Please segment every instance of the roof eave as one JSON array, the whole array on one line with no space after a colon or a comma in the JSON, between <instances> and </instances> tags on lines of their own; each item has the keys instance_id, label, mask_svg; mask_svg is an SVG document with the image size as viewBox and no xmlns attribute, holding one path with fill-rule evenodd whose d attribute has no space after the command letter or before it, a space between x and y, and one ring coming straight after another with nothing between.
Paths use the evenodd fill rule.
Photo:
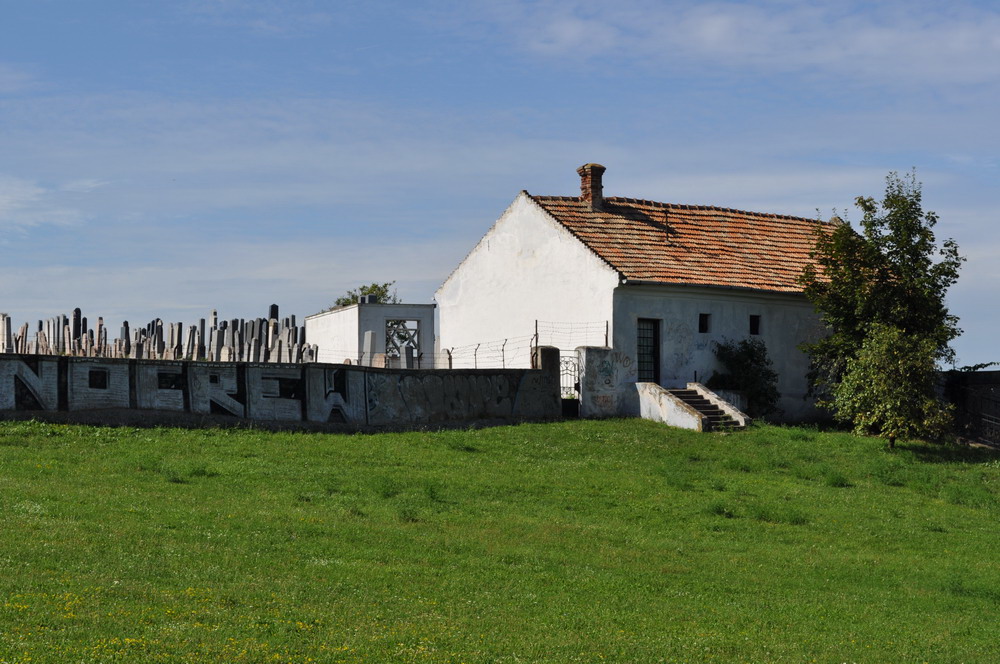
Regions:
<instances>
[{"instance_id":1,"label":"roof eave","mask_svg":"<svg viewBox=\"0 0 1000 664\"><path fill-rule=\"evenodd\" d=\"M725 285L705 283L661 281L655 280L644 280L630 279L623 276L620 279L620 285L639 286L663 286L693 288L703 288L725 290L732 290L744 292L754 292L785 295L804 295L804 291L795 291L768 289L758 288L747 286Z\"/></svg>"}]
</instances>

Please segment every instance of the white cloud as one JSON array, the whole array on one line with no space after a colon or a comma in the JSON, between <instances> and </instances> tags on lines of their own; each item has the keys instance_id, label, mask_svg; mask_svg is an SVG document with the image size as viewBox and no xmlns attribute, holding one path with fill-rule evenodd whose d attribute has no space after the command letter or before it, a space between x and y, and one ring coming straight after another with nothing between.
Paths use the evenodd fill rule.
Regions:
<instances>
[{"instance_id":1,"label":"white cloud","mask_svg":"<svg viewBox=\"0 0 1000 664\"><path fill-rule=\"evenodd\" d=\"M0 219L6 218L28 207L41 198L44 190L32 182L8 176L0 176Z\"/></svg>"},{"instance_id":2,"label":"white cloud","mask_svg":"<svg viewBox=\"0 0 1000 664\"><path fill-rule=\"evenodd\" d=\"M325 208L332 215L342 214L345 206L366 209L356 224L403 214L428 216L420 207L435 199L465 200L490 195L509 198L571 150L588 151L585 145L566 139L542 140L512 136L502 128L485 134L462 117L409 109L392 112L366 105L319 99L252 100L177 102L151 96L123 95L112 97L48 97L11 104L0 112L0 119L10 130L0 144L0 168L9 168L1 154L16 155L20 172L37 180L56 181L64 202L107 224L116 220L184 215L212 216L220 212L258 217L265 211L295 210L294 214ZM36 190L20 192L48 199L55 193ZM450 211L435 210L432 215L438 218ZM498 188L498 177L510 183ZM336 220L327 229L335 233Z\"/></svg>"},{"instance_id":3,"label":"white cloud","mask_svg":"<svg viewBox=\"0 0 1000 664\"><path fill-rule=\"evenodd\" d=\"M84 178L86 179L75 180L62 185L61 189L64 191L78 193L86 193L105 186L109 184L109 182L91 178Z\"/></svg>"},{"instance_id":4,"label":"white cloud","mask_svg":"<svg viewBox=\"0 0 1000 664\"><path fill-rule=\"evenodd\" d=\"M53 192L41 186L36 182L16 177L0 174L0 228L11 230L22 230L28 227L45 224L62 225L75 223L82 218L78 210L62 206L54 199Z\"/></svg>"},{"instance_id":5,"label":"white cloud","mask_svg":"<svg viewBox=\"0 0 1000 664\"><path fill-rule=\"evenodd\" d=\"M550 0L497 9L479 8L506 31L524 51L593 66L601 59L610 60L610 66L637 66L694 75L728 72L828 74L853 77L890 86L932 84L973 84L1000 80L1000 11L962 3L922 4L891 2L877 5L834 2L791 3L783 2L657 2L649 0L622 0L612 3L583 0Z\"/></svg>"}]
</instances>

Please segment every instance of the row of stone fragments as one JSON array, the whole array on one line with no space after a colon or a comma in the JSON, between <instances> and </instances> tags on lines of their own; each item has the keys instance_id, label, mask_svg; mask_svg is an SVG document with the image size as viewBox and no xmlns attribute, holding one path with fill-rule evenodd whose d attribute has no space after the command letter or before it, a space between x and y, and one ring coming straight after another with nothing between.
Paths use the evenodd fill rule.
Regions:
<instances>
[{"instance_id":1,"label":"row of stone fragments","mask_svg":"<svg viewBox=\"0 0 1000 664\"><path fill-rule=\"evenodd\" d=\"M39 322L33 335L27 322L15 331L10 317L0 312L0 353L10 353L88 357L151 359L298 363L317 361L317 346L306 343L304 326L296 326L295 315L279 320L278 305L271 304L267 318L219 320L215 309L209 319L200 319L199 324L186 327L181 323L165 323L159 318L142 327L130 328L128 321L123 322L119 336L110 341L103 317L99 317L95 328L88 327L88 320L77 307L70 316L61 315Z\"/></svg>"}]
</instances>

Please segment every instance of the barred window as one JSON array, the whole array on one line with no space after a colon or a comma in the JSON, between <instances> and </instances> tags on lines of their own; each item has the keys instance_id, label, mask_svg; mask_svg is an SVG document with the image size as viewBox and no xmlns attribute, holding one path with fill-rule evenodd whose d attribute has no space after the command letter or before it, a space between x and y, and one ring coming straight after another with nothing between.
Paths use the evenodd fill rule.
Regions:
<instances>
[{"instance_id":1,"label":"barred window","mask_svg":"<svg viewBox=\"0 0 1000 664\"><path fill-rule=\"evenodd\" d=\"M655 319L645 319L639 318L637 329L637 359L638 381L660 383L660 321Z\"/></svg>"}]
</instances>

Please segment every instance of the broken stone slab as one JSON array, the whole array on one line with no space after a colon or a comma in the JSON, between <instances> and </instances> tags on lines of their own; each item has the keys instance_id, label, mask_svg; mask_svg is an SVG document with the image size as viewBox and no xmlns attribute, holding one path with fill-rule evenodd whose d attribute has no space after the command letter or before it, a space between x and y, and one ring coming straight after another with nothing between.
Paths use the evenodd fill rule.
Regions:
<instances>
[{"instance_id":1,"label":"broken stone slab","mask_svg":"<svg viewBox=\"0 0 1000 664\"><path fill-rule=\"evenodd\" d=\"M375 351L375 332L371 330L365 330L363 338L362 356L359 363L363 366L373 366Z\"/></svg>"}]
</instances>

